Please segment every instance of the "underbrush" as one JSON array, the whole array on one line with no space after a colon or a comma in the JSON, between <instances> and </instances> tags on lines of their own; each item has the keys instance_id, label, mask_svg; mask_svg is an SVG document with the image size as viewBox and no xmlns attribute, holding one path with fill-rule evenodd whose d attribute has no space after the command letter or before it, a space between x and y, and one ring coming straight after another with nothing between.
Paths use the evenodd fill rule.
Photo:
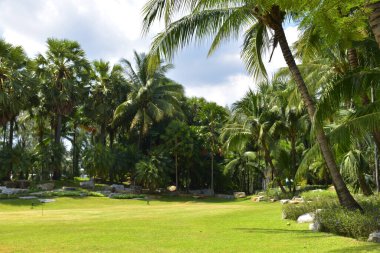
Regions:
<instances>
[{"instance_id":1,"label":"underbrush","mask_svg":"<svg viewBox=\"0 0 380 253\"><path fill-rule=\"evenodd\" d=\"M311 191L303 194L304 199L309 201L297 205L289 204L285 204L283 207L283 215L286 219L297 220L298 217L306 213L315 213L315 220L320 226L320 231L328 232L361 240L366 240L371 233L380 230L380 202L379 197L375 196L367 197L359 196L355 196L358 202L363 209L363 213L358 210L354 211L348 210L340 205L336 196L336 194L329 191ZM315 211L321 209L317 212Z\"/></svg>"},{"instance_id":2,"label":"underbrush","mask_svg":"<svg viewBox=\"0 0 380 253\"><path fill-rule=\"evenodd\" d=\"M111 197L109 198L118 199L132 199L141 198L145 198L145 195L141 194L113 194L109 196Z\"/></svg>"}]
</instances>

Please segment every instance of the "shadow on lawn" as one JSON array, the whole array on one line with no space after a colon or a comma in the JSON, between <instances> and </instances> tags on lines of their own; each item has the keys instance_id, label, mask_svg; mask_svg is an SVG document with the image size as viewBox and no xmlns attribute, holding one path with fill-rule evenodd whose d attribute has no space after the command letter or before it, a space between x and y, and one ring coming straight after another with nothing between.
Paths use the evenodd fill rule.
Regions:
<instances>
[{"instance_id":1,"label":"shadow on lawn","mask_svg":"<svg viewBox=\"0 0 380 253\"><path fill-rule=\"evenodd\" d=\"M226 199L210 197L204 198L183 197L178 196L162 196L158 198L156 198L152 197L151 200L156 200L162 202L185 202L204 203L236 203L244 201L245 200Z\"/></svg>"},{"instance_id":2,"label":"shadow on lawn","mask_svg":"<svg viewBox=\"0 0 380 253\"><path fill-rule=\"evenodd\" d=\"M301 234L306 235L309 237L313 236L313 234L316 236L321 237L321 234L315 234L314 232L307 230L300 230L282 229L275 229L257 228L233 228L236 230L242 231L248 233L270 233L275 234L284 233ZM329 237L332 235L327 234L322 237Z\"/></svg>"},{"instance_id":3,"label":"shadow on lawn","mask_svg":"<svg viewBox=\"0 0 380 253\"><path fill-rule=\"evenodd\" d=\"M342 248L329 251L327 252L334 253L348 253L365 252L380 252L380 245L374 243L371 245L355 246Z\"/></svg>"}]
</instances>

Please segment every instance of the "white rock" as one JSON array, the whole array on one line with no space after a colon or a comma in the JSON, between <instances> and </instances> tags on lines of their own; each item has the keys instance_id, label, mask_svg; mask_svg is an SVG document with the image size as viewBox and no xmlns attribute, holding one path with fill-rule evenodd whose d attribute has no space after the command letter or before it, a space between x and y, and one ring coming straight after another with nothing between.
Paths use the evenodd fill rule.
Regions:
<instances>
[{"instance_id":1,"label":"white rock","mask_svg":"<svg viewBox=\"0 0 380 253\"><path fill-rule=\"evenodd\" d=\"M44 183L46 184L41 184L37 185L37 188L45 191L49 191L53 190L55 185L53 184L55 183Z\"/></svg>"},{"instance_id":2,"label":"white rock","mask_svg":"<svg viewBox=\"0 0 380 253\"><path fill-rule=\"evenodd\" d=\"M233 194L235 198L245 198L246 196L245 192L234 192Z\"/></svg>"},{"instance_id":3,"label":"white rock","mask_svg":"<svg viewBox=\"0 0 380 253\"><path fill-rule=\"evenodd\" d=\"M112 184L111 187L113 191L118 192L123 192L125 189L124 185Z\"/></svg>"},{"instance_id":4,"label":"white rock","mask_svg":"<svg viewBox=\"0 0 380 253\"><path fill-rule=\"evenodd\" d=\"M282 204L285 204L289 203L290 200L288 199L284 199L280 200L281 205Z\"/></svg>"},{"instance_id":5,"label":"white rock","mask_svg":"<svg viewBox=\"0 0 380 253\"><path fill-rule=\"evenodd\" d=\"M368 242L373 242L380 243L380 231L376 231L374 232L369 235Z\"/></svg>"},{"instance_id":6,"label":"white rock","mask_svg":"<svg viewBox=\"0 0 380 253\"><path fill-rule=\"evenodd\" d=\"M27 189L11 188L7 188L2 190L2 194L12 195L15 194L28 192L28 190Z\"/></svg>"},{"instance_id":7,"label":"white rock","mask_svg":"<svg viewBox=\"0 0 380 253\"><path fill-rule=\"evenodd\" d=\"M316 216L312 213L306 213L306 214L299 216L297 220L298 223L310 223L314 222L314 216Z\"/></svg>"},{"instance_id":8,"label":"white rock","mask_svg":"<svg viewBox=\"0 0 380 253\"><path fill-rule=\"evenodd\" d=\"M39 202L44 203L49 203L54 202L57 200L53 199L39 199Z\"/></svg>"},{"instance_id":9,"label":"white rock","mask_svg":"<svg viewBox=\"0 0 380 253\"><path fill-rule=\"evenodd\" d=\"M38 197L34 196L23 196L21 197L18 198L20 199L26 200L31 199L35 199Z\"/></svg>"},{"instance_id":10,"label":"white rock","mask_svg":"<svg viewBox=\"0 0 380 253\"><path fill-rule=\"evenodd\" d=\"M88 181L80 182L80 187L93 189L95 186L95 184L93 180Z\"/></svg>"},{"instance_id":11,"label":"white rock","mask_svg":"<svg viewBox=\"0 0 380 253\"><path fill-rule=\"evenodd\" d=\"M320 231L320 229L321 227L319 222L316 222L309 224L309 230L313 230L311 231L316 232Z\"/></svg>"}]
</instances>

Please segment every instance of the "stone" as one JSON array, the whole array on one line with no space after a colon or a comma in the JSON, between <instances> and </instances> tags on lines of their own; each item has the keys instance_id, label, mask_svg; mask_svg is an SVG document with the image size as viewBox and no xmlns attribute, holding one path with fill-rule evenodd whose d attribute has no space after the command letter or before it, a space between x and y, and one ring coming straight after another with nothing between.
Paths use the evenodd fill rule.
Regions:
<instances>
[{"instance_id":1,"label":"stone","mask_svg":"<svg viewBox=\"0 0 380 253\"><path fill-rule=\"evenodd\" d=\"M95 182L92 180L88 180L90 181L86 181L80 182L80 187L88 189L92 189L95 188Z\"/></svg>"},{"instance_id":2,"label":"stone","mask_svg":"<svg viewBox=\"0 0 380 253\"><path fill-rule=\"evenodd\" d=\"M5 186L0 186L0 193L4 190L8 188Z\"/></svg>"},{"instance_id":3,"label":"stone","mask_svg":"<svg viewBox=\"0 0 380 253\"><path fill-rule=\"evenodd\" d=\"M278 200L274 198L272 198L271 200L270 198L270 202L276 202Z\"/></svg>"},{"instance_id":4,"label":"stone","mask_svg":"<svg viewBox=\"0 0 380 253\"><path fill-rule=\"evenodd\" d=\"M19 197L19 199L27 200L31 199L35 199L38 197L34 196L21 196L23 197Z\"/></svg>"},{"instance_id":5,"label":"stone","mask_svg":"<svg viewBox=\"0 0 380 253\"><path fill-rule=\"evenodd\" d=\"M282 204L285 204L289 203L290 200L288 199L284 199L280 200L281 205Z\"/></svg>"},{"instance_id":6,"label":"stone","mask_svg":"<svg viewBox=\"0 0 380 253\"><path fill-rule=\"evenodd\" d=\"M265 197L263 196L255 196L257 197L252 197L251 200L253 202L261 202L265 200Z\"/></svg>"},{"instance_id":7,"label":"stone","mask_svg":"<svg viewBox=\"0 0 380 253\"><path fill-rule=\"evenodd\" d=\"M310 223L314 222L314 217L316 216L312 213L308 213L304 214L298 217L297 222L298 223Z\"/></svg>"},{"instance_id":8,"label":"stone","mask_svg":"<svg viewBox=\"0 0 380 253\"><path fill-rule=\"evenodd\" d=\"M301 197L294 197L293 196L292 201L297 201L295 202L301 203L305 202L303 198Z\"/></svg>"},{"instance_id":9,"label":"stone","mask_svg":"<svg viewBox=\"0 0 380 253\"><path fill-rule=\"evenodd\" d=\"M245 192L233 192L234 197L237 198L245 198L246 196Z\"/></svg>"},{"instance_id":10,"label":"stone","mask_svg":"<svg viewBox=\"0 0 380 253\"><path fill-rule=\"evenodd\" d=\"M12 195L21 193L25 193L29 191L27 189L11 188L7 188L2 190L2 194Z\"/></svg>"},{"instance_id":11,"label":"stone","mask_svg":"<svg viewBox=\"0 0 380 253\"><path fill-rule=\"evenodd\" d=\"M54 199L38 199L40 203L51 203L57 201Z\"/></svg>"},{"instance_id":12,"label":"stone","mask_svg":"<svg viewBox=\"0 0 380 253\"><path fill-rule=\"evenodd\" d=\"M44 183L46 184L41 184L37 185L37 188L45 191L49 191L53 190L55 185L53 184L55 183Z\"/></svg>"},{"instance_id":13,"label":"stone","mask_svg":"<svg viewBox=\"0 0 380 253\"><path fill-rule=\"evenodd\" d=\"M112 192L118 192L116 193L124 192L125 188L124 185L114 184L111 185Z\"/></svg>"},{"instance_id":14,"label":"stone","mask_svg":"<svg viewBox=\"0 0 380 253\"><path fill-rule=\"evenodd\" d=\"M291 204L297 204L304 203L296 200L289 200L288 203Z\"/></svg>"},{"instance_id":15,"label":"stone","mask_svg":"<svg viewBox=\"0 0 380 253\"><path fill-rule=\"evenodd\" d=\"M235 198L234 195L220 194L215 194L216 199L217 198L224 199L234 199Z\"/></svg>"},{"instance_id":16,"label":"stone","mask_svg":"<svg viewBox=\"0 0 380 253\"><path fill-rule=\"evenodd\" d=\"M319 222L315 222L310 224L309 225L309 230L314 231L312 232L317 232L321 231L321 226Z\"/></svg>"},{"instance_id":17,"label":"stone","mask_svg":"<svg viewBox=\"0 0 380 253\"><path fill-rule=\"evenodd\" d=\"M75 191L78 189L75 187L69 187L63 186L62 189L64 191Z\"/></svg>"},{"instance_id":18,"label":"stone","mask_svg":"<svg viewBox=\"0 0 380 253\"><path fill-rule=\"evenodd\" d=\"M368 242L373 242L380 243L380 231L376 231L374 232L369 235Z\"/></svg>"}]
</instances>

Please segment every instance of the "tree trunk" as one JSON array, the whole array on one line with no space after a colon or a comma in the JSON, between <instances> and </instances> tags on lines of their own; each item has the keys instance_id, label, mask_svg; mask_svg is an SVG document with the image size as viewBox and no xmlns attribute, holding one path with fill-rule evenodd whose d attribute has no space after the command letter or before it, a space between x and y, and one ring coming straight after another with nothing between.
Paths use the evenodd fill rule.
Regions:
<instances>
[{"instance_id":1,"label":"tree trunk","mask_svg":"<svg viewBox=\"0 0 380 253\"><path fill-rule=\"evenodd\" d=\"M363 195L368 196L373 194L372 190L371 189L367 183L365 179L364 174L360 171L359 170L358 180L360 188L362 191Z\"/></svg>"},{"instance_id":2,"label":"tree trunk","mask_svg":"<svg viewBox=\"0 0 380 253\"><path fill-rule=\"evenodd\" d=\"M178 192L178 156L176 152L175 154L175 166L176 180L176 188Z\"/></svg>"},{"instance_id":3,"label":"tree trunk","mask_svg":"<svg viewBox=\"0 0 380 253\"><path fill-rule=\"evenodd\" d=\"M80 175L79 170L79 151L77 145L77 124L78 124L75 120L73 128L73 159L72 157L73 165L73 172L72 170L73 177L76 177Z\"/></svg>"},{"instance_id":4,"label":"tree trunk","mask_svg":"<svg viewBox=\"0 0 380 253\"><path fill-rule=\"evenodd\" d=\"M279 43L282 53L287 64L297 85L298 90L300 93L304 103L307 108L310 119L314 124L317 139L323 156L333 181L341 205L351 210L357 209L362 210L361 206L354 199L348 189L339 171L332 151L329 145L328 140L324 132L322 125L314 123L315 106L314 102L309 92L298 67L295 61L286 38L282 24L282 20L271 28L275 31L275 35Z\"/></svg>"},{"instance_id":5,"label":"tree trunk","mask_svg":"<svg viewBox=\"0 0 380 253\"><path fill-rule=\"evenodd\" d=\"M372 13L370 15L369 20L370 26L375 37L375 39L378 44L378 45L380 49L380 2L379 2L372 4L368 5L368 7L373 9Z\"/></svg>"},{"instance_id":6,"label":"tree trunk","mask_svg":"<svg viewBox=\"0 0 380 253\"><path fill-rule=\"evenodd\" d=\"M12 118L9 124L10 124L9 131L9 137L8 148L12 159L13 155L12 153L13 149L13 145L14 131L15 118ZM11 175L13 170L13 162L11 158L8 169L8 175Z\"/></svg>"},{"instance_id":7,"label":"tree trunk","mask_svg":"<svg viewBox=\"0 0 380 253\"><path fill-rule=\"evenodd\" d=\"M60 144L61 139L62 121L62 115L60 114L57 115L57 119L54 136L55 144L55 148L58 148L61 143ZM53 158L57 161L54 162L53 176L53 180L59 180L61 177L61 159L56 160L57 159L57 157ZM56 155L55 153L54 157Z\"/></svg>"},{"instance_id":8,"label":"tree trunk","mask_svg":"<svg viewBox=\"0 0 380 253\"><path fill-rule=\"evenodd\" d=\"M264 156L267 164L268 163L270 165L272 173L272 182L274 179L274 174L275 174L277 179L276 180L278 184L278 185L283 193L286 193L286 190L282 184L281 180L278 176L277 178L277 171L274 165L271 156L270 158L270 153L266 146L265 142L263 142Z\"/></svg>"},{"instance_id":9,"label":"tree trunk","mask_svg":"<svg viewBox=\"0 0 380 253\"><path fill-rule=\"evenodd\" d=\"M214 188L214 155L212 151L211 153L211 189L213 192Z\"/></svg>"}]
</instances>

